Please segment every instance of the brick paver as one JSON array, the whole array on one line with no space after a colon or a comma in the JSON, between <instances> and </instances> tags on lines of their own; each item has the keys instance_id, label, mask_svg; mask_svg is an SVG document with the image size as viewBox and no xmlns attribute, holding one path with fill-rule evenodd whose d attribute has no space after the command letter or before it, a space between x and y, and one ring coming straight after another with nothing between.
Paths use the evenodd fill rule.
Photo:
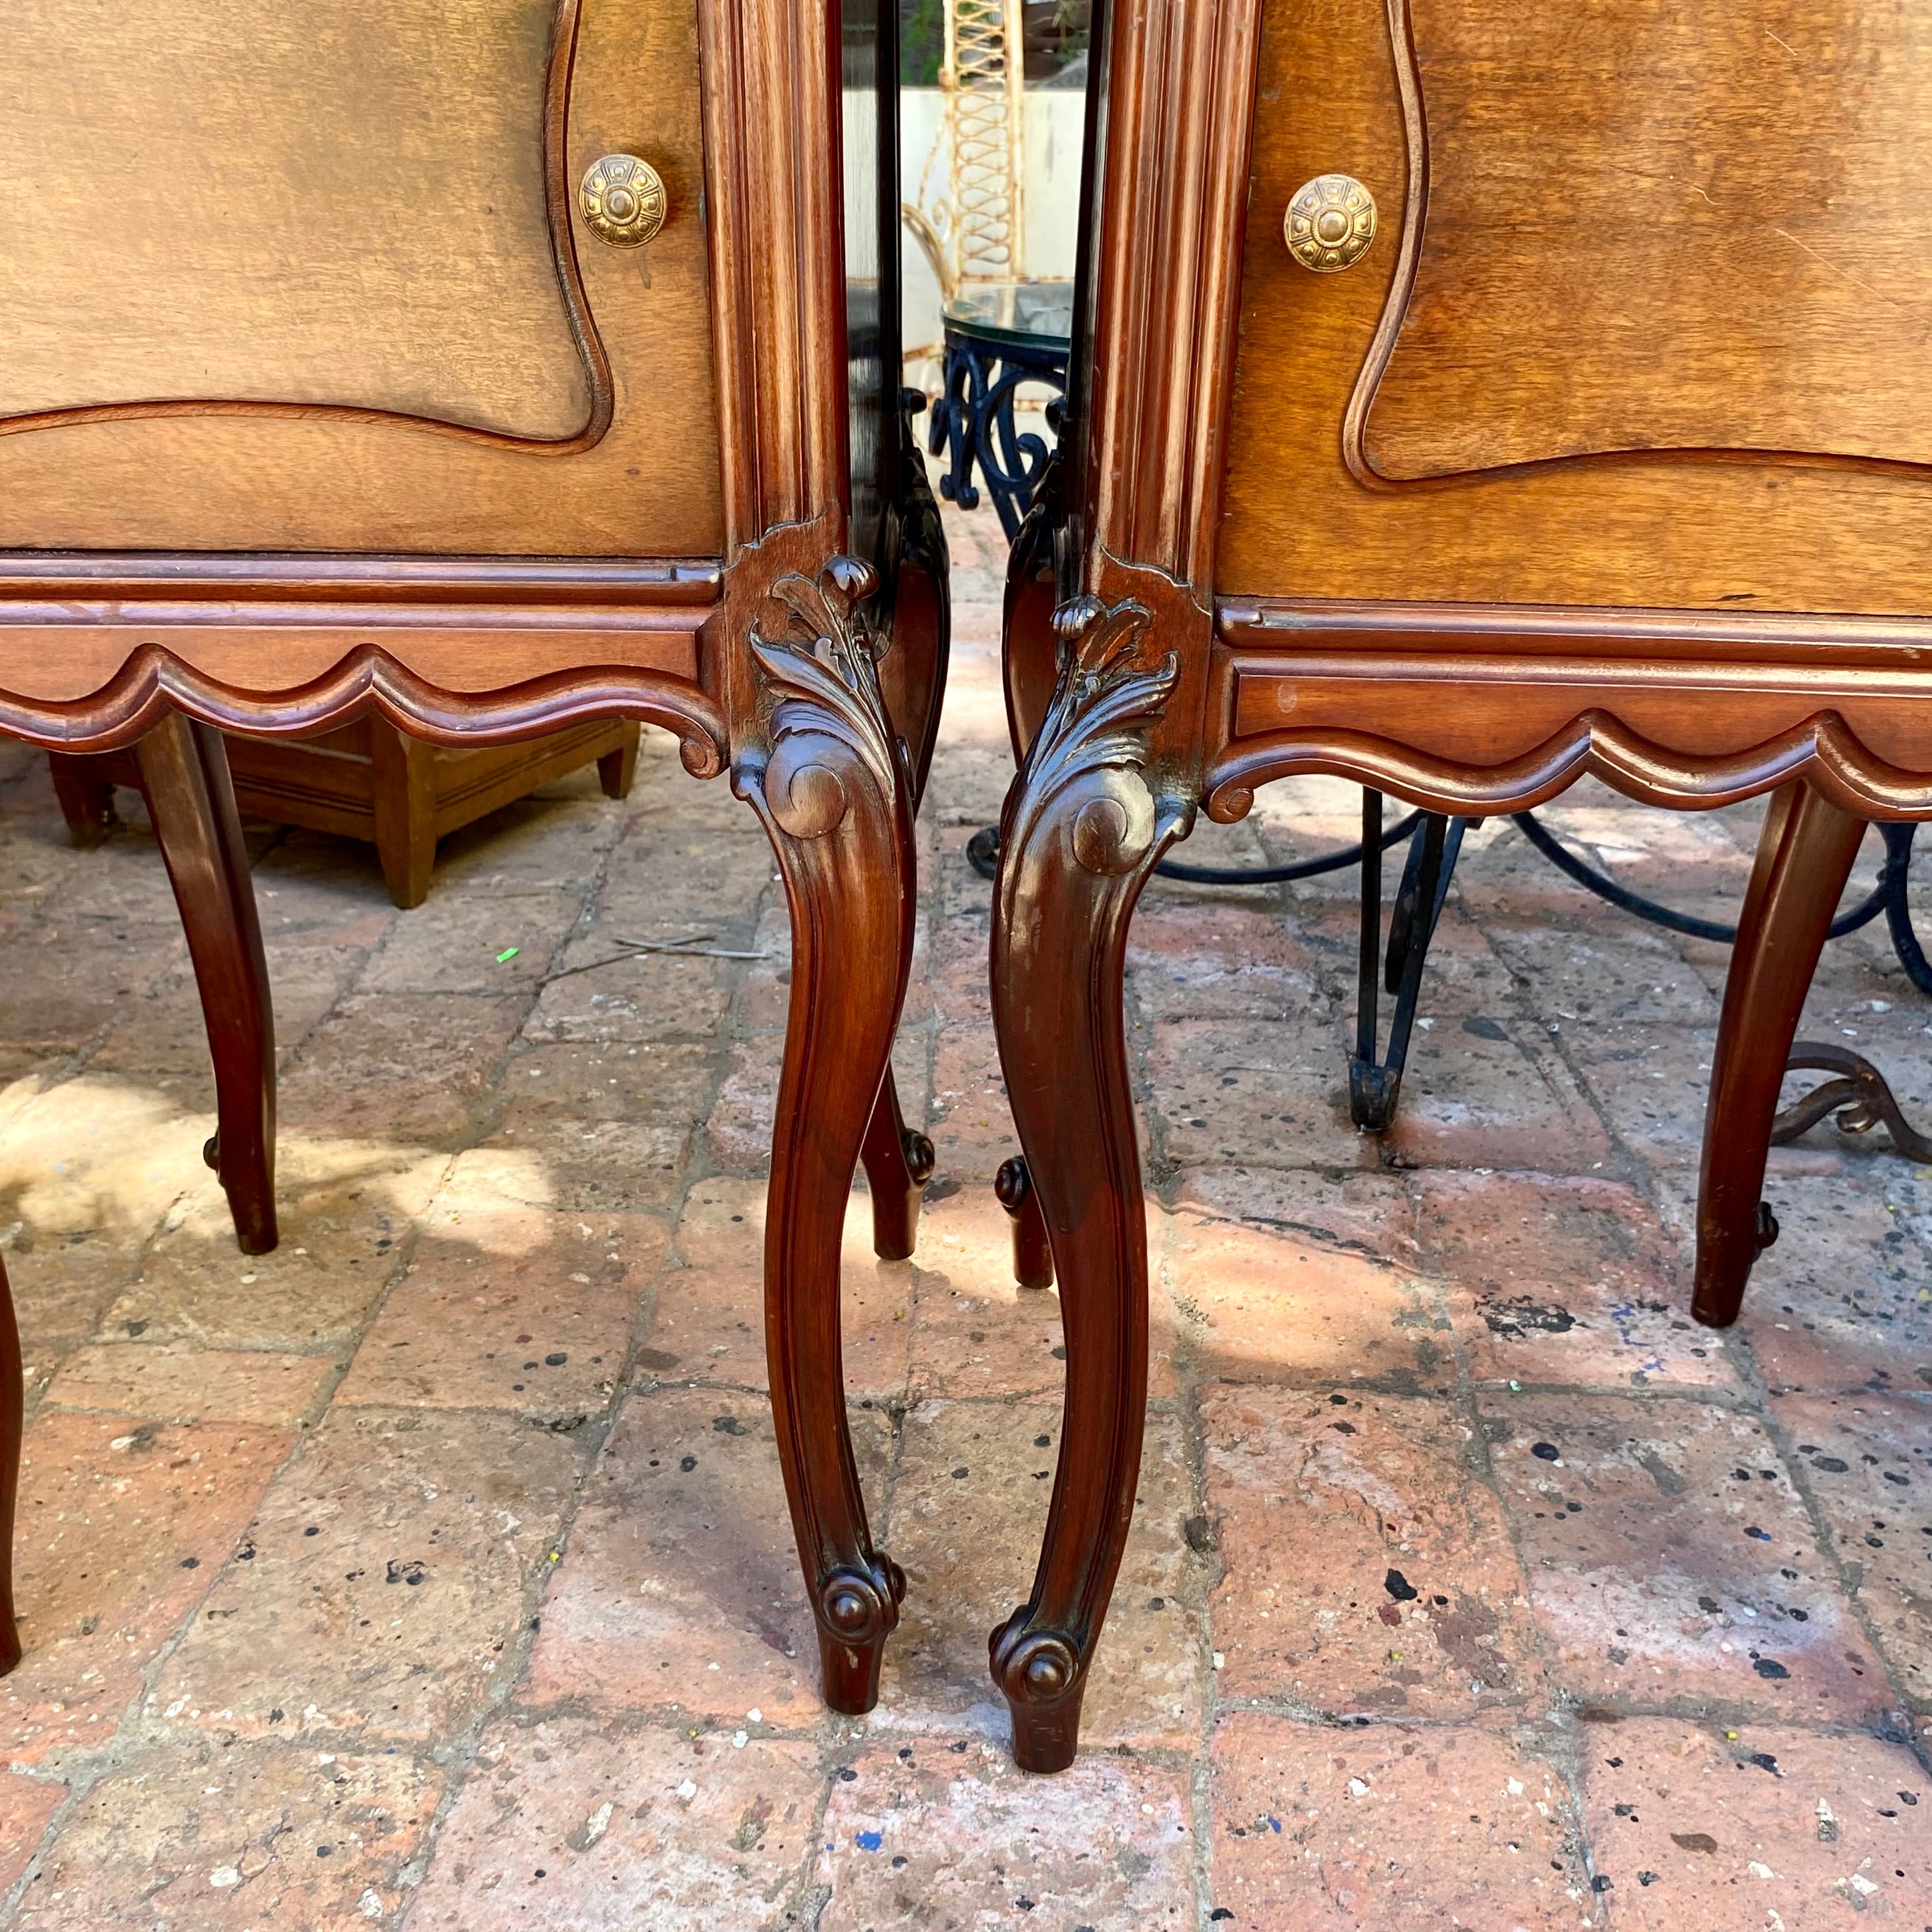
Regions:
<instances>
[{"instance_id":1,"label":"brick paver","mask_svg":"<svg viewBox=\"0 0 1932 1932\"><path fill-rule=\"evenodd\" d=\"M1774 1157L1768 1190L1784 1226L1729 1337L1688 1324L1687 1230L1724 949L1640 927L1564 881L1505 820L1473 831L1423 998L1400 1129L1380 1145L1349 1129L1344 1088L1356 961L1352 878L1227 890L1154 883L1131 942L1128 1026L1148 1160L1154 1376L1140 1508L1088 1701L1087 1754L1052 1783L1012 1770L984 1634L1028 1590L1060 1438L1058 1300L1013 1287L991 1174L1012 1144L983 988L989 891L964 857L1010 775L998 686L997 525L947 512L956 552L955 682L924 818L919 946L896 1064L908 1110L940 1159L914 1261L878 1262L860 1192L847 1226L845 1320L856 1443L874 1519L911 1579L877 1714L826 1714L764 1396L762 1170L790 978L783 910L763 835L724 784L694 785L654 734L625 806L580 776L447 842L427 904L396 914L367 851L303 834L253 834L281 1049L283 1247L242 1258L200 1156L212 1102L191 978L160 865L140 820L93 853L69 851L40 757L0 748L0 919L10 943L0 1029L0 1235L21 1312L31 1411L18 1547L28 1661L0 1690L0 1926L258 1928L1764 1928L1931 1923L1932 1174L1827 1127ZM1588 786L1545 815L1639 889L1734 914L1760 806L1696 818L1643 812ZM1912 1106L1932 1100L1932 1014L1872 928L1828 950L1805 1029L1874 1052ZM1198 827L1188 855L1204 863L1304 855L1354 837L1358 794L1316 779L1265 793L1244 825ZM619 940L687 936L758 959L626 956Z\"/></svg>"}]
</instances>

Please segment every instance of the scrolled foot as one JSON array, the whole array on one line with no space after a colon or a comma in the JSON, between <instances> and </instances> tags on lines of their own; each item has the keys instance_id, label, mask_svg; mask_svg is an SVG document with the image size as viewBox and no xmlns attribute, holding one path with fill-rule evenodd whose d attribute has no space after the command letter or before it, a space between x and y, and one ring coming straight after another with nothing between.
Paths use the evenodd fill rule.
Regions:
<instances>
[{"instance_id":1,"label":"scrolled foot","mask_svg":"<svg viewBox=\"0 0 1932 1932\"><path fill-rule=\"evenodd\" d=\"M1058 1630L1030 1627L1030 1606L1022 1606L991 1637L989 1651L992 1675L1007 1700L1012 1718L1015 1760L1022 1770L1046 1774L1068 1768L1076 1757L1085 1678L1085 1670L1072 1640Z\"/></svg>"},{"instance_id":2,"label":"scrolled foot","mask_svg":"<svg viewBox=\"0 0 1932 1932\"><path fill-rule=\"evenodd\" d=\"M1051 1288L1054 1280L1052 1253L1043 1216L1024 1156L1013 1156L1003 1163L994 1177L994 1194L1012 1222L1013 1270L1017 1284L1022 1288L1039 1290Z\"/></svg>"},{"instance_id":3,"label":"scrolled foot","mask_svg":"<svg viewBox=\"0 0 1932 1932\"><path fill-rule=\"evenodd\" d=\"M919 1130L908 1129L902 1136L902 1144L909 1174L916 1184L922 1186L931 1178L936 1168L936 1148L929 1137Z\"/></svg>"},{"instance_id":4,"label":"scrolled foot","mask_svg":"<svg viewBox=\"0 0 1932 1932\"><path fill-rule=\"evenodd\" d=\"M815 1606L820 1649L823 1693L830 1708L847 1714L864 1714L876 1706L884 1643L897 1624L907 1584L903 1570L882 1552L875 1552L870 1569L855 1564L839 1564L826 1574L818 1582Z\"/></svg>"}]
</instances>

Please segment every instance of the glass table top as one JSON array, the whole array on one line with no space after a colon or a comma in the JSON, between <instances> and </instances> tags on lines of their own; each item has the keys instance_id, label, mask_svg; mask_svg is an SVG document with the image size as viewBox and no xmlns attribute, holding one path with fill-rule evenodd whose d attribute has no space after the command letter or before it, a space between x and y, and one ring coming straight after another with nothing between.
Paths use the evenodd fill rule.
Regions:
<instances>
[{"instance_id":1,"label":"glass table top","mask_svg":"<svg viewBox=\"0 0 1932 1932\"><path fill-rule=\"evenodd\" d=\"M1073 286L1070 280L970 284L943 305L946 327L982 340L1008 342L1034 348L1066 347L1070 344Z\"/></svg>"}]
</instances>

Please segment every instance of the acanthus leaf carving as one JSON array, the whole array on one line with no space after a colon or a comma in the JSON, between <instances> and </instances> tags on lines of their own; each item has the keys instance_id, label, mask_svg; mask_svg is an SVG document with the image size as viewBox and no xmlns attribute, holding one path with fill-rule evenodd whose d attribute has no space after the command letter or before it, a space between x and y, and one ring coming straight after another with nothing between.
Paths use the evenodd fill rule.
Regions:
<instances>
[{"instance_id":1,"label":"acanthus leaf carving","mask_svg":"<svg viewBox=\"0 0 1932 1932\"><path fill-rule=\"evenodd\" d=\"M1009 848L1024 844L1031 824L1050 809L1066 814L1073 857L1088 872L1102 876L1123 876L1138 866L1154 844L1160 814L1145 773L1150 753L1148 728L1159 718L1179 678L1178 655L1169 652L1156 666L1141 662L1142 641L1153 620L1148 608L1132 598L1110 605L1090 594L1064 603L1054 615L1060 674L1044 719L1028 754L1023 780L1011 795L1001 840Z\"/></svg>"},{"instance_id":2,"label":"acanthus leaf carving","mask_svg":"<svg viewBox=\"0 0 1932 1932\"><path fill-rule=\"evenodd\" d=\"M798 838L820 838L838 827L851 808L849 778L862 772L890 799L902 778L906 754L893 734L876 667L882 651L862 608L877 586L876 573L860 560L842 555L831 557L814 578L790 572L775 580L749 628L752 658L779 697L770 714L770 748L758 770L755 758L746 760L738 789L756 782L779 829Z\"/></svg>"}]
</instances>

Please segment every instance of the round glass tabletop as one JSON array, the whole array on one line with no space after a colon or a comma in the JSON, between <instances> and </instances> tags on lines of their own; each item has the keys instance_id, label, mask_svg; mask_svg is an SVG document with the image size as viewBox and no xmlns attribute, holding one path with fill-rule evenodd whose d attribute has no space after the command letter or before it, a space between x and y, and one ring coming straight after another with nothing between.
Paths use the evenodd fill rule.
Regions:
<instances>
[{"instance_id":1,"label":"round glass tabletop","mask_svg":"<svg viewBox=\"0 0 1932 1932\"><path fill-rule=\"evenodd\" d=\"M1070 280L970 284L944 304L944 320L946 328L982 340L1036 348L1066 348L1070 345L1073 287Z\"/></svg>"}]
</instances>

